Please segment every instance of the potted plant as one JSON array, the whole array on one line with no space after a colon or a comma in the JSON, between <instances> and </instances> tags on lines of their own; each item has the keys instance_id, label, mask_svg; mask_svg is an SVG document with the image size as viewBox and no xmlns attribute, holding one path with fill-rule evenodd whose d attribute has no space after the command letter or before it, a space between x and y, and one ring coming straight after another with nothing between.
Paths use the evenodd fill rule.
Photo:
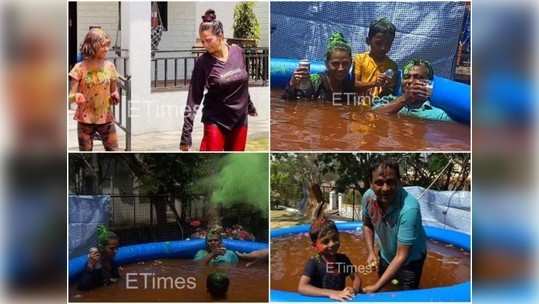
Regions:
<instances>
[{"instance_id":1,"label":"potted plant","mask_svg":"<svg viewBox=\"0 0 539 304\"><path fill-rule=\"evenodd\" d=\"M234 9L233 36L234 38L228 40L229 43L233 43L237 44L243 48L252 48L257 46L257 41L260 36L260 27L256 16L254 12L255 2L241 2L236 5Z\"/></svg>"}]
</instances>

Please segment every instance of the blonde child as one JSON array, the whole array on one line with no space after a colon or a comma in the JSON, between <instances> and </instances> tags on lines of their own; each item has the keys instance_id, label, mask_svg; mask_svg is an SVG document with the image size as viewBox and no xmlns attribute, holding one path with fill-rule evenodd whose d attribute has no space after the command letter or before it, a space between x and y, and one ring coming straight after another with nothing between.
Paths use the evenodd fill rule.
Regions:
<instances>
[{"instance_id":1,"label":"blonde child","mask_svg":"<svg viewBox=\"0 0 539 304\"><path fill-rule=\"evenodd\" d=\"M118 73L113 63L105 59L111 44L111 38L100 28L92 28L86 35L80 49L83 57L83 61L75 65L69 74L71 81L71 89L69 97L70 103L76 103L77 107L74 119L78 121L78 134L79 150L84 151L91 151L93 147L93 135L96 133L100 135L104 146L107 151L113 151L118 149L118 143L112 110L112 106L117 104L120 99L117 86Z\"/></svg>"}]
</instances>

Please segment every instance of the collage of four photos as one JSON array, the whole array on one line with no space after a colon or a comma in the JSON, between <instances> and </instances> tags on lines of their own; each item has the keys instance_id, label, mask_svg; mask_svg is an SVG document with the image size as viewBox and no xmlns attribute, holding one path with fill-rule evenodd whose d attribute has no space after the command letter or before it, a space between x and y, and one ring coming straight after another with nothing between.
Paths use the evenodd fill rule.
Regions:
<instances>
[{"instance_id":1,"label":"collage of four photos","mask_svg":"<svg viewBox=\"0 0 539 304\"><path fill-rule=\"evenodd\" d=\"M471 302L471 278L471 1L402 2L206 1L70 1L68 7L68 118L68 302L313 302L340 301Z\"/></svg>"}]
</instances>

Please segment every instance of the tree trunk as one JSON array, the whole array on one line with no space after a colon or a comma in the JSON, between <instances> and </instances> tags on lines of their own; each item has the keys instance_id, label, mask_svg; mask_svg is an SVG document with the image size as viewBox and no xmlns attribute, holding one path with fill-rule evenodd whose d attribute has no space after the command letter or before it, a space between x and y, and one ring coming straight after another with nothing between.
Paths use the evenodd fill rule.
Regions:
<instances>
[{"instance_id":1,"label":"tree trunk","mask_svg":"<svg viewBox=\"0 0 539 304\"><path fill-rule=\"evenodd\" d=\"M451 163L448 168L446 172L446 179L443 186L442 190L449 190L450 182L451 184L451 179L453 171L454 163Z\"/></svg>"}]
</instances>

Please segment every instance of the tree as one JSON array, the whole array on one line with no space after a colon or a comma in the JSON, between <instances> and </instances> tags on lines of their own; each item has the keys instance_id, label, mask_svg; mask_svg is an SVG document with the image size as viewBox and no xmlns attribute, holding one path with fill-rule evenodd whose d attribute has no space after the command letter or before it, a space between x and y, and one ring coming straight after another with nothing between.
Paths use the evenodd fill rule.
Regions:
<instances>
[{"instance_id":1,"label":"tree","mask_svg":"<svg viewBox=\"0 0 539 304\"><path fill-rule=\"evenodd\" d=\"M234 38L251 39L258 40L260 36L260 27L256 16L254 12L254 8L256 4L253 2L240 2L235 6L234 11L234 22L233 24Z\"/></svg>"}]
</instances>

